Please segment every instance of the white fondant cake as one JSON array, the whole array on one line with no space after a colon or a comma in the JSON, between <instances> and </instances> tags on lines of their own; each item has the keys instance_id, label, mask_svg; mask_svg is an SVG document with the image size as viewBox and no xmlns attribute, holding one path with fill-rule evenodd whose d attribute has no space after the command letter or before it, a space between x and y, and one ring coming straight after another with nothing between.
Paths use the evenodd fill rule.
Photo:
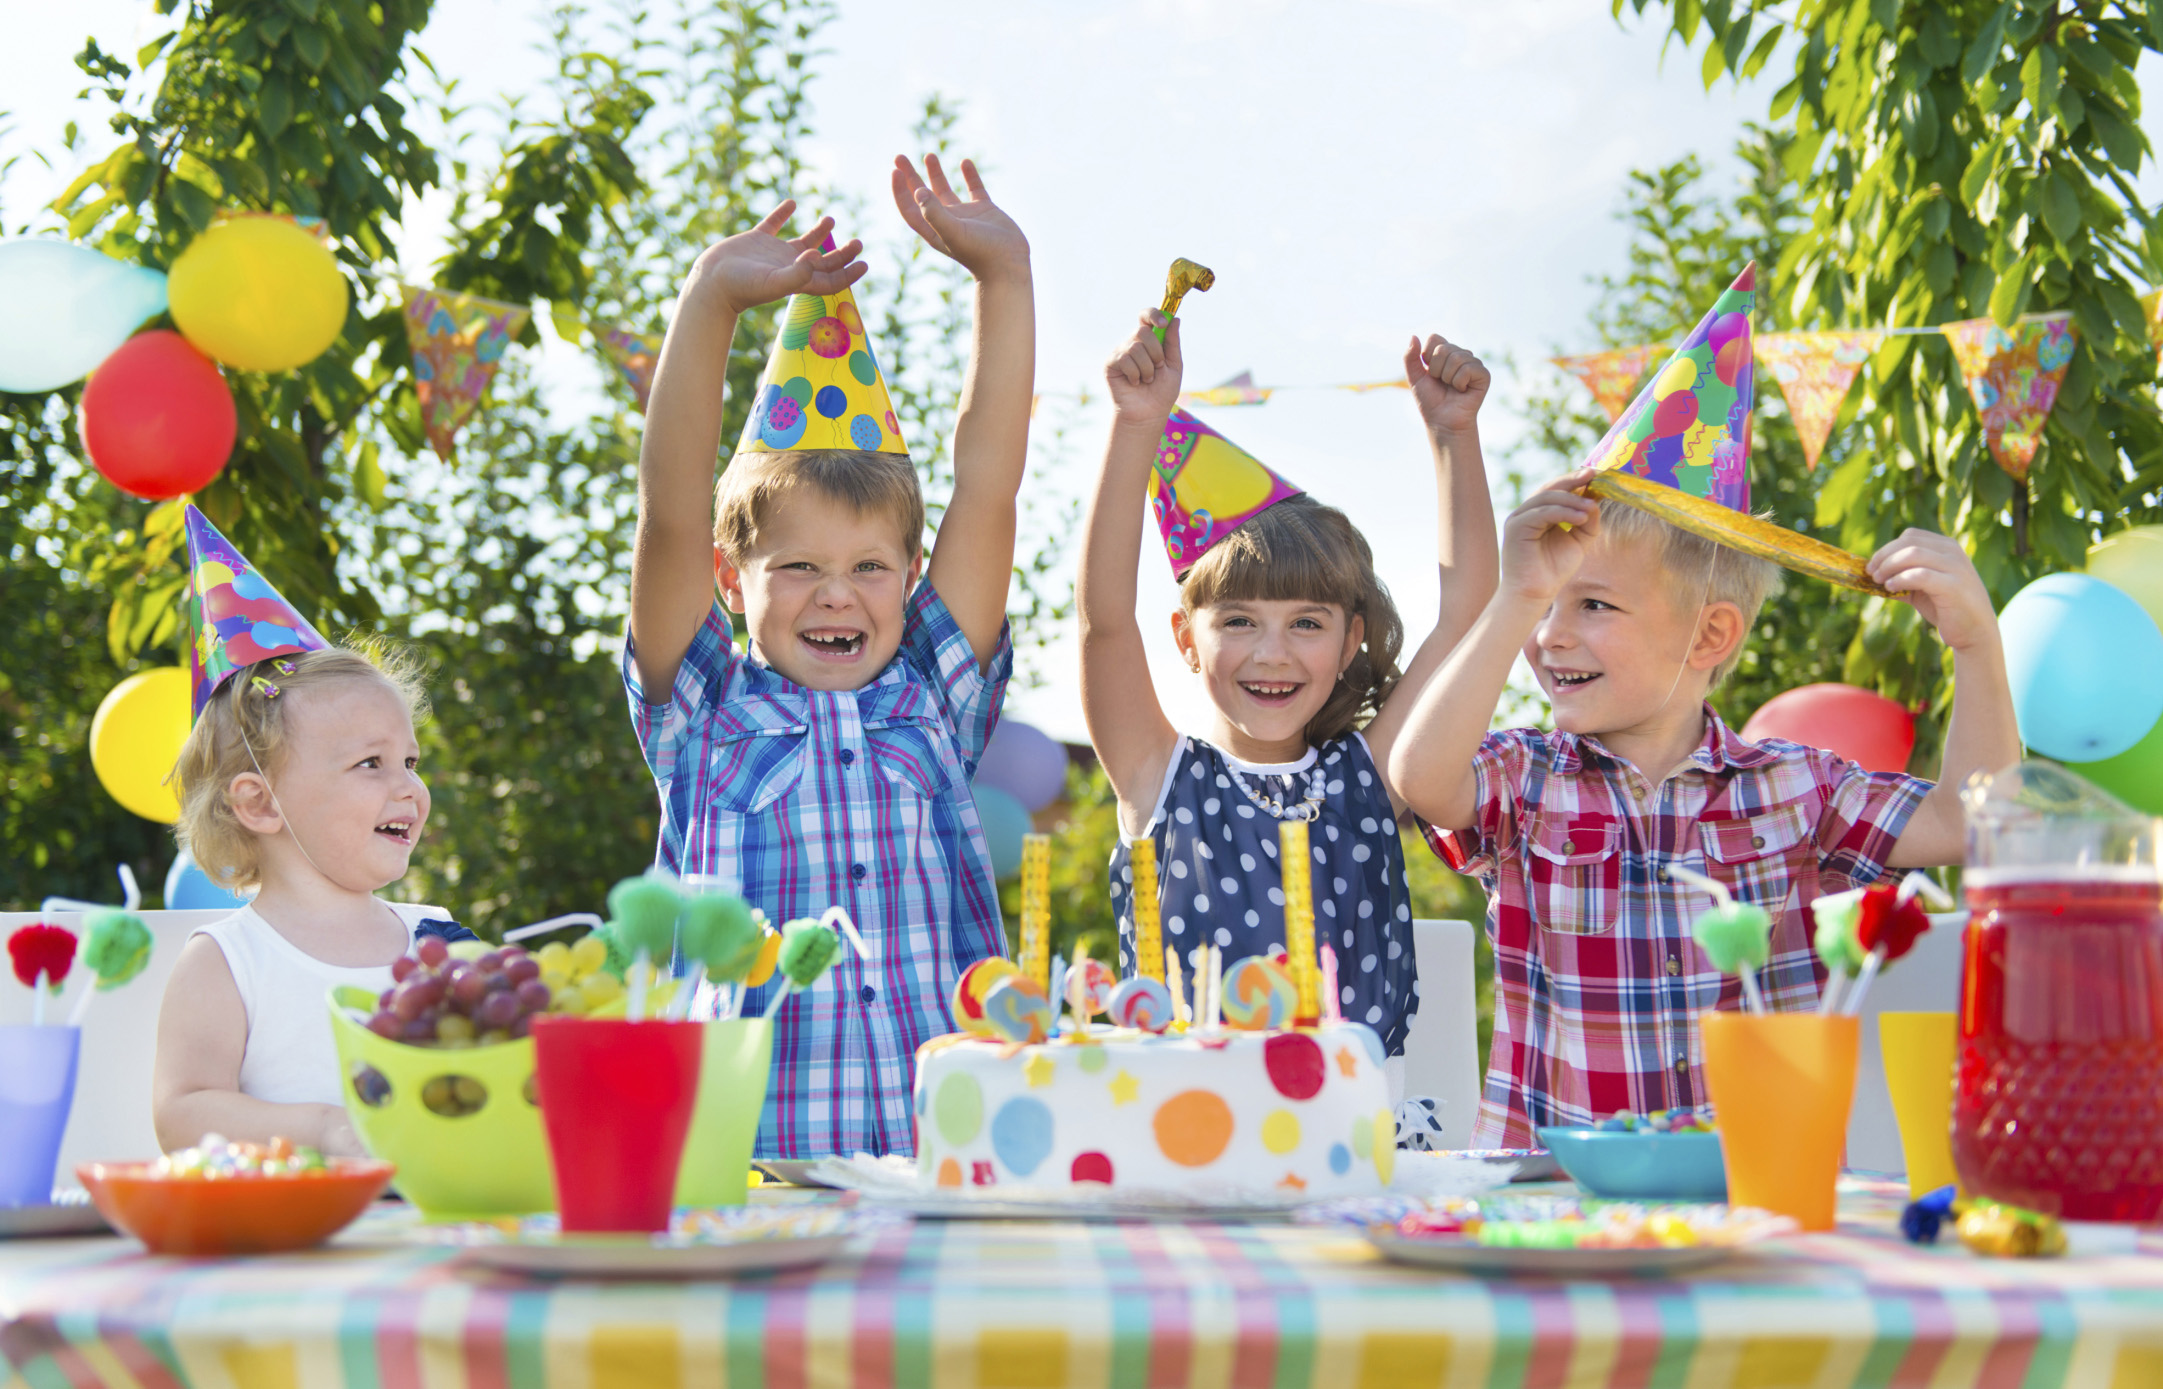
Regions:
<instances>
[{"instance_id":1,"label":"white fondant cake","mask_svg":"<svg viewBox=\"0 0 2163 1389\"><path fill-rule=\"evenodd\" d=\"M1106 1029L1023 1047L961 1034L935 1039L918 1052L914 1095L919 1176L926 1185L1043 1188L1097 1182L1114 1188L1223 1198L1234 1193L1328 1197L1373 1193L1388 1182L1394 1159L1395 1131L1376 1033L1354 1022L1305 1029L1166 1035Z\"/></svg>"}]
</instances>

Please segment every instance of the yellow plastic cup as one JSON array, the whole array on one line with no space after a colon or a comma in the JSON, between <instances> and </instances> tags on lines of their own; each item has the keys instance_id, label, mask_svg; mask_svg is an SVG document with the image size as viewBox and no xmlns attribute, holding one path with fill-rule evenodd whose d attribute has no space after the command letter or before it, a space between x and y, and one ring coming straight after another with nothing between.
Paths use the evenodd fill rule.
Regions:
<instances>
[{"instance_id":1,"label":"yellow plastic cup","mask_svg":"<svg viewBox=\"0 0 2163 1389\"><path fill-rule=\"evenodd\" d=\"M1718 1012L1702 1019L1706 1078L1717 1117L1728 1178L1729 1202L1792 1217L1804 1230L1831 1230L1835 1223L1836 1193L1857 1069L1860 1019L1796 1013L1764 1015Z\"/></svg>"},{"instance_id":2,"label":"yellow plastic cup","mask_svg":"<svg viewBox=\"0 0 2163 1389\"><path fill-rule=\"evenodd\" d=\"M768 1088L773 1031L770 1020L739 1018L706 1023L698 1096L679 1171L674 1203L694 1207L736 1206L745 1204L751 1153Z\"/></svg>"},{"instance_id":3,"label":"yellow plastic cup","mask_svg":"<svg viewBox=\"0 0 2163 1389\"><path fill-rule=\"evenodd\" d=\"M1957 1041L1956 1014L1949 1012L1885 1012L1877 1017L1885 1076L1899 1129L1911 1200L1958 1181L1949 1143Z\"/></svg>"}]
</instances>

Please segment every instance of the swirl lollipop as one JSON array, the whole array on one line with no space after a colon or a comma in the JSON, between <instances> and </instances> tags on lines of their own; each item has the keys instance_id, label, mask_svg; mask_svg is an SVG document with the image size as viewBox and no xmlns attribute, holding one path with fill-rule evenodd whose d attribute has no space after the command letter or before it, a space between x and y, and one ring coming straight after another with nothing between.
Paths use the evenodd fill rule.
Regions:
<instances>
[{"instance_id":1,"label":"swirl lollipop","mask_svg":"<svg viewBox=\"0 0 2163 1389\"><path fill-rule=\"evenodd\" d=\"M1239 1030L1270 1030L1285 1027L1292 1019L1298 1004L1298 988L1287 965L1269 957L1249 956L1236 961L1224 972L1221 1008L1226 1025Z\"/></svg>"},{"instance_id":2,"label":"swirl lollipop","mask_svg":"<svg viewBox=\"0 0 2163 1389\"><path fill-rule=\"evenodd\" d=\"M973 963L958 980L953 993L951 1011L957 1026L967 1033L982 1037L995 1037L1001 1035L985 1017L984 999L989 990L1002 979L1019 976L1020 970L1012 961L998 956L988 956Z\"/></svg>"},{"instance_id":3,"label":"swirl lollipop","mask_svg":"<svg viewBox=\"0 0 2163 1389\"><path fill-rule=\"evenodd\" d=\"M1122 981L1112 990L1109 1000L1109 1017L1115 1025L1156 1034L1163 1034L1174 1020L1171 992L1163 982L1143 976L1134 976Z\"/></svg>"},{"instance_id":4,"label":"swirl lollipop","mask_svg":"<svg viewBox=\"0 0 2163 1389\"><path fill-rule=\"evenodd\" d=\"M1666 872L1671 879L1712 894L1717 906L1692 920L1691 936L1715 967L1723 973L1735 973L1740 980L1748 1011L1759 1014L1766 1012L1755 971L1768 962L1771 918L1760 906L1735 902L1724 884L1686 869L1670 866Z\"/></svg>"},{"instance_id":5,"label":"swirl lollipop","mask_svg":"<svg viewBox=\"0 0 2163 1389\"><path fill-rule=\"evenodd\" d=\"M1106 1012L1116 981L1110 970L1102 963L1084 954L1067 970L1064 981L1065 998L1079 1025L1085 1031L1093 1017Z\"/></svg>"},{"instance_id":6,"label":"swirl lollipop","mask_svg":"<svg viewBox=\"0 0 2163 1389\"><path fill-rule=\"evenodd\" d=\"M998 979L985 994L983 1004L984 1017L997 1036L1012 1044L1042 1043L1049 1035L1053 1020L1053 1009L1046 989L1031 978L1018 974Z\"/></svg>"}]
</instances>

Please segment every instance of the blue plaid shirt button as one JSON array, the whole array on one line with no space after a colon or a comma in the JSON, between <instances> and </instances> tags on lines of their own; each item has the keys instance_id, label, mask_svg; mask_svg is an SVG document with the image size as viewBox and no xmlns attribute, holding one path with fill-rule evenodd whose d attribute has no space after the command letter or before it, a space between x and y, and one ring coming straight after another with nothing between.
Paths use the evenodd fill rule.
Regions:
<instances>
[{"instance_id":1,"label":"blue plaid shirt button","mask_svg":"<svg viewBox=\"0 0 2163 1389\"><path fill-rule=\"evenodd\" d=\"M877 994L876 989L867 983L858 990L861 1001L868 1004L876 1000Z\"/></svg>"},{"instance_id":2,"label":"blue plaid shirt button","mask_svg":"<svg viewBox=\"0 0 2163 1389\"><path fill-rule=\"evenodd\" d=\"M850 874L853 881L860 882L864 881L868 874L866 866L861 863L851 864Z\"/></svg>"},{"instance_id":3,"label":"blue plaid shirt button","mask_svg":"<svg viewBox=\"0 0 2163 1389\"><path fill-rule=\"evenodd\" d=\"M839 760L843 766L852 766L857 757L854 749L844 748L839 752Z\"/></svg>"}]
</instances>

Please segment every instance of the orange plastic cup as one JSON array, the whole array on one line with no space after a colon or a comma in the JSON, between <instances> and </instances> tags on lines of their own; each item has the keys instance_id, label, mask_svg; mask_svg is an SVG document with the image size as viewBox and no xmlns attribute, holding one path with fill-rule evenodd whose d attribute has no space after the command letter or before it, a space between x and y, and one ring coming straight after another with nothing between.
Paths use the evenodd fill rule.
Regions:
<instances>
[{"instance_id":1,"label":"orange plastic cup","mask_svg":"<svg viewBox=\"0 0 2163 1389\"><path fill-rule=\"evenodd\" d=\"M1957 1036L1956 1015L1951 1012L1886 1012L1878 1015L1880 1043L1885 1076L1900 1135L1911 1200L1958 1181L1950 1141Z\"/></svg>"},{"instance_id":2,"label":"orange plastic cup","mask_svg":"<svg viewBox=\"0 0 2163 1389\"><path fill-rule=\"evenodd\" d=\"M1793 1218L1807 1231L1834 1228L1836 1193L1857 1069L1860 1019L1796 1013L1763 1015L1717 1012L1702 1019L1706 1078L1716 1112L1728 1178L1728 1199L1733 1205L1755 1207Z\"/></svg>"}]
</instances>

